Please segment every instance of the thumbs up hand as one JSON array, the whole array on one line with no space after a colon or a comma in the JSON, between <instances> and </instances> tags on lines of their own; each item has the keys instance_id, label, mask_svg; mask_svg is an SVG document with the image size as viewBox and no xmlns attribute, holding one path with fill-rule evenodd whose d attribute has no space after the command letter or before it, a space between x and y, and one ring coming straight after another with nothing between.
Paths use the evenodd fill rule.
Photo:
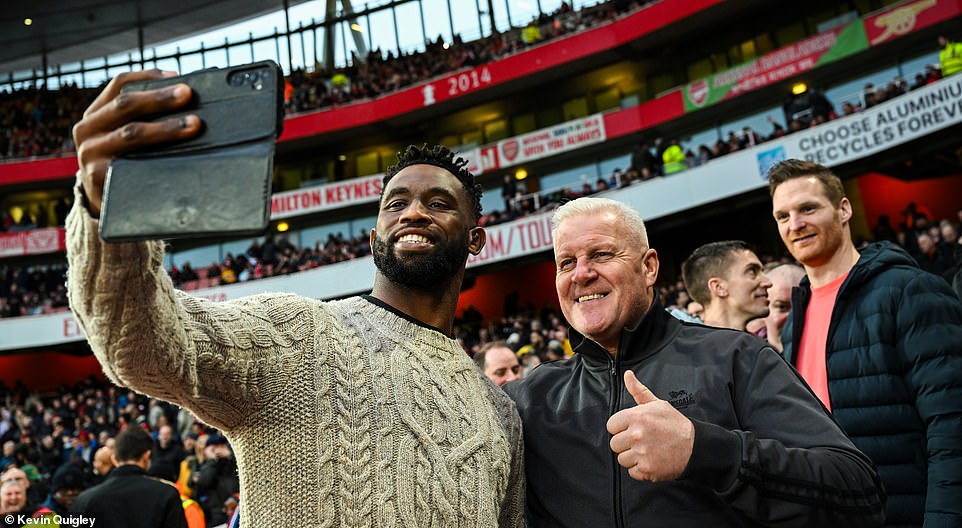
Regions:
<instances>
[{"instance_id":1,"label":"thumbs up hand","mask_svg":"<svg viewBox=\"0 0 962 528\"><path fill-rule=\"evenodd\" d=\"M623 376L627 390L633 397L637 406L620 411L611 416L607 423L607 430L612 436L610 447L618 456L618 463L627 469L633 479L654 482L676 479L682 474L691 456L694 442L694 424L666 401L659 399L628 370Z\"/></svg>"}]
</instances>

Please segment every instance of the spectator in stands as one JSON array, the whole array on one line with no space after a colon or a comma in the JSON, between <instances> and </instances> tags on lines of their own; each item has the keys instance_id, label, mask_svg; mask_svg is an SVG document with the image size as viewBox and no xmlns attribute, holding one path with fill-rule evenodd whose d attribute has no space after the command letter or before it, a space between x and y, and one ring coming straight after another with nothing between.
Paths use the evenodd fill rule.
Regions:
<instances>
[{"instance_id":1,"label":"spectator in stands","mask_svg":"<svg viewBox=\"0 0 962 528\"><path fill-rule=\"evenodd\" d=\"M572 326L571 339L577 354L567 360L542 365L523 380L504 386L516 401L524 426L529 519L532 524L561 527L604 526L726 526L763 525L876 526L882 522L883 493L871 462L853 445L791 368L764 343L744 333L681 323L664 312L653 293L659 267L657 251L650 248L642 219L633 209L617 201L584 197L559 207L553 219L557 290L563 313Z\"/></svg>"},{"instance_id":2,"label":"spectator in stands","mask_svg":"<svg viewBox=\"0 0 962 528\"><path fill-rule=\"evenodd\" d=\"M3 442L2 451L2 458L0 458L0 470L4 469L13 464L16 464L15 451L17 443L12 440L8 440Z\"/></svg>"},{"instance_id":3,"label":"spectator in stands","mask_svg":"<svg viewBox=\"0 0 962 528\"><path fill-rule=\"evenodd\" d=\"M0 527L14 527L18 528L25 525L17 521L17 515L23 515L29 518L33 514L33 510L29 506L26 499L26 493L22 483L12 480L4 480L0 486L0 523Z\"/></svg>"},{"instance_id":4,"label":"spectator in stands","mask_svg":"<svg viewBox=\"0 0 962 528\"><path fill-rule=\"evenodd\" d=\"M96 515L97 525L107 528L187 528L186 519L180 498L175 488L161 481L147 476L147 470L150 464L153 441L147 433L138 428L132 428L120 433L116 438L114 459L117 466L104 483L86 490L78 497L71 507L71 513Z\"/></svg>"},{"instance_id":5,"label":"spectator in stands","mask_svg":"<svg viewBox=\"0 0 962 528\"><path fill-rule=\"evenodd\" d=\"M660 174L661 163L652 152L651 146L648 141L644 141L632 151L631 158L631 168L629 172L635 172L642 181L648 180Z\"/></svg>"},{"instance_id":6,"label":"spectator in stands","mask_svg":"<svg viewBox=\"0 0 962 528\"><path fill-rule=\"evenodd\" d=\"M82 429L77 434L73 450L73 454L77 456L84 461L85 464L90 465L93 459L93 455L97 448L96 442L92 439L89 431Z\"/></svg>"},{"instance_id":7,"label":"spectator in stands","mask_svg":"<svg viewBox=\"0 0 962 528\"><path fill-rule=\"evenodd\" d=\"M875 88L872 83L866 83L863 89L863 103L862 107L866 109L870 108L881 102L877 100L877 93Z\"/></svg>"},{"instance_id":8,"label":"spectator in stands","mask_svg":"<svg viewBox=\"0 0 962 528\"><path fill-rule=\"evenodd\" d=\"M78 466L69 463L60 467L55 473L51 481L51 493L41 505L33 516L53 517L55 515L63 516L67 515L76 498L84 489L83 471Z\"/></svg>"},{"instance_id":9,"label":"spectator in stands","mask_svg":"<svg viewBox=\"0 0 962 528\"><path fill-rule=\"evenodd\" d=\"M484 345L473 357L475 363L488 378L498 386L502 386L506 383L520 379L520 364L513 350L503 341L495 341Z\"/></svg>"},{"instance_id":10,"label":"spectator in stands","mask_svg":"<svg viewBox=\"0 0 962 528\"><path fill-rule=\"evenodd\" d=\"M225 501L239 491L239 483L237 473L237 463L227 439L223 435L215 434L208 438L205 449L205 460L198 469L198 476L195 487L195 495L204 510L204 514L208 527L217 526L227 522L229 517L225 514L223 507Z\"/></svg>"},{"instance_id":11,"label":"spectator in stands","mask_svg":"<svg viewBox=\"0 0 962 528\"><path fill-rule=\"evenodd\" d=\"M4 483L8 482L15 482L21 486L25 499L25 504L32 509L31 512L45 499L45 495L40 493L43 490L38 486L33 486L27 474L22 468L16 467L10 467L0 475L0 482Z\"/></svg>"},{"instance_id":12,"label":"spectator in stands","mask_svg":"<svg viewBox=\"0 0 962 528\"><path fill-rule=\"evenodd\" d=\"M510 174L504 174L503 179L501 194L504 204L506 213L512 209L512 201L518 193L518 187L515 178Z\"/></svg>"},{"instance_id":13,"label":"spectator in stands","mask_svg":"<svg viewBox=\"0 0 962 528\"><path fill-rule=\"evenodd\" d=\"M962 304L944 280L922 271L905 251L888 242L875 242L858 251L853 243L849 225L854 212L839 178L826 167L810 162L790 159L773 166L768 175L774 215L782 239L791 254L804 266L807 275L792 298L792 314L782 333L785 358L794 365L856 443L877 465L888 492L886 520L891 525L913 526L951 524L962 518L962 438L959 434L958 421L962 408Z\"/></svg>"},{"instance_id":14,"label":"spectator in stands","mask_svg":"<svg viewBox=\"0 0 962 528\"><path fill-rule=\"evenodd\" d=\"M97 230L107 159L144 144L190 137L200 131L196 115L148 124L135 121L139 116L177 109L190 101L190 89L182 84L156 91L129 92L130 111L120 111L112 102L126 82L162 77L159 71L125 73L112 81L74 129L79 151L78 198L68 220L69 293L72 307L106 373L117 381L185 407L232 439L245 489L244 520L252 526L342 524L349 518L365 524L416 523L429 517L446 526L467 515L479 524L523 525L520 425L510 400L486 381L450 336L467 256L482 251L486 233L478 226L481 190L462 160L444 147L409 147L385 173L377 223L370 236L377 273L371 295L327 303L287 294L270 294L218 303L176 292L160 269L164 254L162 243L101 244ZM421 474L442 475L461 484L441 495L421 492ZM432 436L430 449L411 430L444 430L443 438ZM143 133L130 135L112 133L129 124ZM458 449L469 438L479 446L467 454ZM317 442L325 431L341 431L329 442ZM408 415L406 410L423 404L428 411ZM456 374L436 377L421 374L444 370ZM353 503L347 511L334 506L344 499ZM143 306L137 311L119 309L131 303ZM398 423L375 422L397 417ZM463 457L452 466L450 456ZM117 291L127 296L118 303ZM405 443L413 449L397 451Z\"/></svg>"},{"instance_id":15,"label":"spectator in stands","mask_svg":"<svg viewBox=\"0 0 962 528\"><path fill-rule=\"evenodd\" d=\"M186 455L180 442L174 439L173 428L169 425L161 425L159 429L151 454L149 474L175 483L178 478L180 464Z\"/></svg>"},{"instance_id":16,"label":"spectator in stands","mask_svg":"<svg viewBox=\"0 0 962 528\"><path fill-rule=\"evenodd\" d=\"M773 285L764 272L760 260L744 241L723 241L706 244L697 248L682 264L682 273L686 288L693 299L704 306L703 319L705 325L745 331L749 320L766 317L769 313L768 289Z\"/></svg>"},{"instance_id":17,"label":"spectator in stands","mask_svg":"<svg viewBox=\"0 0 962 528\"><path fill-rule=\"evenodd\" d=\"M663 174L668 175L673 174L687 169L686 158L684 151L681 147L677 138L672 138L669 144L662 154L663 168Z\"/></svg>"},{"instance_id":18,"label":"spectator in stands","mask_svg":"<svg viewBox=\"0 0 962 528\"><path fill-rule=\"evenodd\" d=\"M951 41L944 35L938 36L938 43L940 50L939 55L939 59L941 66L941 72L943 77L955 74L962 70L962 42Z\"/></svg>"},{"instance_id":19,"label":"spectator in stands","mask_svg":"<svg viewBox=\"0 0 962 528\"><path fill-rule=\"evenodd\" d=\"M784 327L792 307L792 289L797 286L805 275L805 270L794 264L782 264L775 267L765 273L773 285L768 288L769 314L764 319L764 326L765 330L763 335L774 349L781 352L782 348L781 332Z\"/></svg>"},{"instance_id":20,"label":"spectator in stands","mask_svg":"<svg viewBox=\"0 0 962 528\"><path fill-rule=\"evenodd\" d=\"M92 466L93 476L89 484L90 487L98 485L105 481L109 473L113 470L114 466L113 460L114 454L114 448L111 446L104 445L99 448L95 454Z\"/></svg>"},{"instance_id":21,"label":"spectator in stands","mask_svg":"<svg viewBox=\"0 0 962 528\"><path fill-rule=\"evenodd\" d=\"M542 35L536 21L531 21L522 31L521 36L522 40L526 46L530 46L542 40Z\"/></svg>"}]
</instances>

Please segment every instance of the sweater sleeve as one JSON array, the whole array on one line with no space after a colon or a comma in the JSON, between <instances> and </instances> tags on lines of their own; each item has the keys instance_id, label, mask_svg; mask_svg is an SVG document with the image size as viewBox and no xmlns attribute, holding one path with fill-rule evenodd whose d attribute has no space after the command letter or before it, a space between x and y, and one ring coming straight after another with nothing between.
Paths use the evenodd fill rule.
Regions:
<instances>
[{"instance_id":1,"label":"sweater sleeve","mask_svg":"<svg viewBox=\"0 0 962 528\"><path fill-rule=\"evenodd\" d=\"M850 528L882 525L884 518L884 496L878 475L871 461L854 446L801 379L774 350L766 347L756 354L743 354L734 368L735 383L731 390L739 427L734 430L694 419L695 435L693 452L682 478L709 486L733 507L757 523L768 526L846 526Z\"/></svg>"},{"instance_id":2,"label":"sweater sleeve","mask_svg":"<svg viewBox=\"0 0 962 528\"><path fill-rule=\"evenodd\" d=\"M219 304L175 290L163 266L164 252L162 242L104 243L98 235L98 222L86 211L80 189L76 189L75 204L67 219L68 295L70 306L105 374L115 383L188 408L209 424L228 431L254 413L284 385L283 369L295 367L297 351L309 346L314 324L306 302L294 296L259 296Z\"/></svg>"},{"instance_id":3,"label":"sweater sleeve","mask_svg":"<svg viewBox=\"0 0 962 528\"><path fill-rule=\"evenodd\" d=\"M510 462L507 488L501 503L498 523L500 528L523 528L525 524L525 502L526 484L524 466L524 444L521 419L513 399L486 377L479 369L477 373L486 388L490 399L497 413L510 449Z\"/></svg>"},{"instance_id":4,"label":"sweater sleeve","mask_svg":"<svg viewBox=\"0 0 962 528\"><path fill-rule=\"evenodd\" d=\"M925 273L918 273L903 289L897 319L898 352L904 364L906 384L912 392L918 414L925 425L925 438L927 454L927 487L924 522L926 527L962 526L962 392L962 304L942 278Z\"/></svg>"},{"instance_id":5,"label":"sweater sleeve","mask_svg":"<svg viewBox=\"0 0 962 528\"><path fill-rule=\"evenodd\" d=\"M511 461L508 488L502 506L499 524L500 528L523 528L525 524L525 496L526 488L524 466L524 444L520 418L512 400L505 395L498 411L502 414L511 450Z\"/></svg>"}]
</instances>

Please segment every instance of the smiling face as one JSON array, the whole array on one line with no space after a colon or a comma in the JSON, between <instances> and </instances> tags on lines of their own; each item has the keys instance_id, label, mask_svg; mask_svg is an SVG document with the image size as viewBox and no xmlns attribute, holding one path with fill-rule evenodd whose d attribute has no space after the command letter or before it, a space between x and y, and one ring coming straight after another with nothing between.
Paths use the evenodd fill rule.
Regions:
<instances>
[{"instance_id":1,"label":"smiling face","mask_svg":"<svg viewBox=\"0 0 962 528\"><path fill-rule=\"evenodd\" d=\"M26 504L26 498L25 489L22 484L14 481L4 482L0 488L0 512L9 513L20 512Z\"/></svg>"},{"instance_id":2,"label":"smiling face","mask_svg":"<svg viewBox=\"0 0 962 528\"><path fill-rule=\"evenodd\" d=\"M422 290L432 289L457 274L464 266L468 253L477 254L484 245L483 230L474 225L470 199L458 179L446 170L432 165L419 164L406 167L396 174L384 189L376 226L371 233L371 244L376 267L386 278L399 285Z\"/></svg>"},{"instance_id":3,"label":"smiling face","mask_svg":"<svg viewBox=\"0 0 962 528\"><path fill-rule=\"evenodd\" d=\"M609 210L574 215L564 219L558 227L555 236L556 286L562 311L572 327L599 344L612 354L616 352L622 329L636 326L653 302L653 286L657 277L658 267L657 252L641 244L639 237L631 233L617 214Z\"/></svg>"},{"instance_id":4,"label":"smiling face","mask_svg":"<svg viewBox=\"0 0 962 528\"><path fill-rule=\"evenodd\" d=\"M829 199L821 182L816 177L798 177L780 183L772 194L773 212L783 242L793 257L808 268L823 266L831 261L833 257L843 252L848 238L848 222L852 215L851 203L843 197L836 208Z\"/></svg>"}]
</instances>

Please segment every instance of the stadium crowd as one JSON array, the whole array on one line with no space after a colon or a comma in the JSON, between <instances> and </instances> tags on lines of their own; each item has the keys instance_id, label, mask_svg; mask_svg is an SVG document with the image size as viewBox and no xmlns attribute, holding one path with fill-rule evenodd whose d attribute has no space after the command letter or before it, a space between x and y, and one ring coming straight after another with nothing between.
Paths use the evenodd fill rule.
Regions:
<instances>
[{"instance_id":1,"label":"stadium crowd","mask_svg":"<svg viewBox=\"0 0 962 528\"><path fill-rule=\"evenodd\" d=\"M853 114L927 85L941 78L940 69L930 65L924 71L917 74L912 85L908 85L901 77L897 77L883 87L866 84L859 100L842 102L840 114L829 100L818 91L812 90L806 94L807 99L802 111L787 116L787 127L771 116L767 117L773 129L767 134L762 134L747 125L738 131L730 130L711 144L687 145L680 139L656 137L653 141L644 140L632 150L629 167L616 169L606 178L600 178L593 184L584 182L581 189L564 188L547 190L537 193L525 193L512 178L506 177L502 189L505 206L504 211L494 211L485 216L484 225L492 225L513 220L521 216L552 209L564 201L609 189L620 188L676 173L705 164L713 160L835 119ZM792 95L785 102L785 108L791 108Z\"/></svg>"},{"instance_id":2,"label":"stadium crowd","mask_svg":"<svg viewBox=\"0 0 962 528\"><path fill-rule=\"evenodd\" d=\"M490 63L534 45L589 28L640 8L649 2L613 0L575 11L566 1L554 12L542 14L524 27L465 43L457 34L450 43L440 37L425 44L425 50L396 54L392 51L371 50L363 61L354 58L351 64L330 71L319 65L309 72L298 67L287 79L286 109L289 114L298 114L389 94L419 82L465 68ZM74 151L70 129L101 88L82 88L73 83L56 90L49 90L42 85L0 92L0 160L60 155ZM843 103L843 115L867 108L910 89L918 88L940 77L940 70L931 65L917 74L910 88L900 77L882 87L866 86L861 102ZM753 144L762 140L754 131L744 130L738 135L732 132L711 146L703 145L685 151L684 165L693 166L744 147L746 141ZM808 120L788 120L787 131L795 131L834 117L833 113ZM783 136L787 128L773 121L774 130L766 139ZM649 174L638 173L641 178L658 175L662 171L652 168ZM671 145L671 141L653 147L661 152Z\"/></svg>"},{"instance_id":3,"label":"stadium crowd","mask_svg":"<svg viewBox=\"0 0 962 528\"><path fill-rule=\"evenodd\" d=\"M113 386L108 382L89 377L71 386L62 386L48 394L39 394L18 383L10 388L0 382L0 444L3 448L0 463L0 478L4 492L0 514L19 513L27 516L66 515L77 496L85 489L103 482L112 469L111 456L115 436L126 429L140 427L154 438L149 474L176 485L186 510L195 502L202 508L208 526L223 525L236 505L239 486L236 473L236 463L225 438L216 431L197 421L190 413L169 404ZM21 526L3 519L1 526Z\"/></svg>"},{"instance_id":4,"label":"stadium crowd","mask_svg":"<svg viewBox=\"0 0 962 528\"><path fill-rule=\"evenodd\" d=\"M254 240L243 254L227 253L223 260L198 269L187 262L168 270L175 285L186 290L225 285L298 272L369 255L371 251L367 232L351 238L339 233L308 247L296 247L283 235L267 234L262 241ZM962 263L962 208L955 218L934 219L926 207L909 203L895 226L887 215L876 219L871 240L889 240L906 248L925 270L943 276L950 282ZM66 310L65 265L18 267L0 266L0 318L36 315ZM534 208L526 205L503 213L495 210L482 216L482 225L492 225L530 214ZM559 195L571 199L583 195L590 195L615 187L617 174L612 174L612 181L600 180L595 186L587 185L578 193L564 190ZM666 300L677 293L677 289L670 288L661 292ZM541 208L556 206L558 202L549 202Z\"/></svg>"},{"instance_id":5,"label":"stadium crowd","mask_svg":"<svg viewBox=\"0 0 962 528\"><path fill-rule=\"evenodd\" d=\"M318 64L311 73L298 68L287 78L286 109L289 114L303 113L385 95L419 82L465 68L486 64L522 50L528 46L589 28L641 7L642 3L636 1L612 0L576 11L565 1L557 11L542 14L525 26L466 43L457 34L450 43L439 36L435 41L426 42L425 50L403 53L391 51L371 50L362 62L354 57L352 64L329 71ZM0 160L54 156L74 151L70 130L101 88L80 88L74 83L51 91L42 85L0 92Z\"/></svg>"}]
</instances>

